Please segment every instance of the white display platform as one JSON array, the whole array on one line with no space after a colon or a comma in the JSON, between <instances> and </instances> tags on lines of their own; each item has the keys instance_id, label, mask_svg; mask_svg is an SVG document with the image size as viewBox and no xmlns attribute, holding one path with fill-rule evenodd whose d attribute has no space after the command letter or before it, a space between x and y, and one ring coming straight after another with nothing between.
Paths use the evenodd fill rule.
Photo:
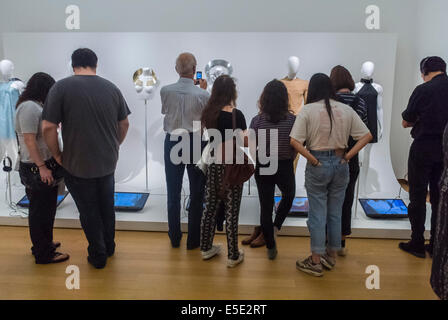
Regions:
<instances>
[{"instance_id":1,"label":"white display platform","mask_svg":"<svg viewBox=\"0 0 448 320\"><path fill-rule=\"evenodd\" d=\"M160 231L164 232L168 231L166 204L166 195L156 192L162 190L153 190L143 211L136 213L116 212L116 230L142 231ZM369 238L406 239L410 237L410 225L408 219L392 220L379 220L366 217L360 205L358 205L356 215L354 212L352 225L353 229L352 237ZM259 205L256 189L251 181L251 196L248 195L248 184L246 183L240 212L239 227L240 234L250 234L255 226L259 225ZM58 208L55 225L58 228L80 228L79 214L73 200L69 195ZM18 216L18 213L9 208L3 197L0 203L0 225L13 226L28 226L28 221L26 215ZM279 235L300 236L307 236L306 218L288 217ZM16 183L12 188L14 201L18 201L25 194L24 188ZM120 184L116 186L116 191L137 191L133 186ZM182 230L187 231L187 221L186 213L182 212ZM0 187L0 193L4 195L5 191L3 181L5 181L3 172L0 177L2 183ZM428 204L427 230L430 225L430 208ZM407 192L402 192L402 198L407 199ZM13 180L17 181L17 176Z\"/></svg>"}]
</instances>

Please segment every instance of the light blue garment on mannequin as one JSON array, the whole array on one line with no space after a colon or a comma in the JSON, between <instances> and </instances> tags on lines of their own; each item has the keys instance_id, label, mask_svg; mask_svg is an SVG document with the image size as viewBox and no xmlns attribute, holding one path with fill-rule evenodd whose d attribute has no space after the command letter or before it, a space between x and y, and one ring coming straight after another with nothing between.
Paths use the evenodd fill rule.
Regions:
<instances>
[{"instance_id":1,"label":"light blue garment on mannequin","mask_svg":"<svg viewBox=\"0 0 448 320\"><path fill-rule=\"evenodd\" d=\"M15 130L15 110L16 104L19 98L19 91L12 87L13 81L8 81L10 82L0 83L0 139L16 139Z\"/></svg>"}]
</instances>

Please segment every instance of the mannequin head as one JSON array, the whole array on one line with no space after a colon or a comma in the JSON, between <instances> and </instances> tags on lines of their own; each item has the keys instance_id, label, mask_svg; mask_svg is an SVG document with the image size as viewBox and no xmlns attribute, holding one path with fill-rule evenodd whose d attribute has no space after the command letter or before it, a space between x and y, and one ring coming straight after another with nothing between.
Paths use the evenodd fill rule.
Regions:
<instances>
[{"instance_id":1,"label":"mannequin head","mask_svg":"<svg viewBox=\"0 0 448 320\"><path fill-rule=\"evenodd\" d=\"M368 80L372 79L373 74L375 69L375 64L369 60L362 65L361 72L362 79L363 78Z\"/></svg>"},{"instance_id":2,"label":"mannequin head","mask_svg":"<svg viewBox=\"0 0 448 320\"><path fill-rule=\"evenodd\" d=\"M1 61L0 62L0 75L2 79L7 81L8 80L12 78L13 78L14 68L14 64L9 60L3 60Z\"/></svg>"},{"instance_id":3,"label":"mannequin head","mask_svg":"<svg viewBox=\"0 0 448 320\"><path fill-rule=\"evenodd\" d=\"M179 76L185 78L194 79L194 78L196 71L197 62L195 57L193 54L189 53L181 53L176 60L176 65L175 69Z\"/></svg>"},{"instance_id":4,"label":"mannequin head","mask_svg":"<svg viewBox=\"0 0 448 320\"><path fill-rule=\"evenodd\" d=\"M288 58L288 78L290 79L294 79L296 76L298 72L300 64L300 60L299 58L295 56L292 56Z\"/></svg>"},{"instance_id":5,"label":"mannequin head","mask_svg":"<svg viewBox=\"0 0 448 320\"><path fill-rule=\"evenodd\" d=\"M81 48L74 51L71 57L72 65L75 75L95 75L96 73L98 59L95 53L91 50L87 48Z\"/></svg>"}]
</instances>

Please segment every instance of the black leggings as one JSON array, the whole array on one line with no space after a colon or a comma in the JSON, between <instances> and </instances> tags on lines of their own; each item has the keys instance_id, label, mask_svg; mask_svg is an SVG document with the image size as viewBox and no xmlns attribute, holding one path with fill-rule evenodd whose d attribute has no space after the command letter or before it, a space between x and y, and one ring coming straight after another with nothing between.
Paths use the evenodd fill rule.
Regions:
<instances>
[{"instance_id":1,"label":"black leggings","mask_svg":"<svg viewBox=\"0 0 448 320\"><path fill-rule=\"evenodd\" d=\"M55 253L55 249L53 245L53 230L57 204L58 187L56 185L51 187L43 183L38 186L31 187L33 179L29 166L29 165L21 163L19 172L22 183L26 186L26 194L29 201L29 211L28 216L30 237L32 244L32 252L35 257L36 263L47 263L51 261Z\"/></svg>"},{"instance_id":2,"label":"black leggings","mask_svg":"<svg viewBox=\"0 0 448 320\"><path fill-rule=\"evenodd\" d=\"M352 207L354 202L355 190L356 183L359 175L360 171L358 156L355 156L349 163L349 170L350 178L349 183L346 190L345 197L342 210L341 224L342 228L342 236L346 236L351 235L352 231L351 229L352 213Z\"/></svg>"},{"instance_id":3,"label":"black leggings","mask_svg":"<svg viewBox=\"0 0 448 320\"><path fill-rule=\"evenodd\" d=\"M278 164L278 171L273 175L260 175L260 165L257 165L255 175L258 191L261 210L261 225L267 248L270 249L275 247L274 232L274 226L280 230L284 221L289 213L294 200L296 187L295 182L294 167L293 163L294 159L289 160L280 160ZM282 198L277 210L276 211L275 222L272 221L272 216L274 204L275 186L277 185L282 193Z\"/></svg>"}]
</instances>

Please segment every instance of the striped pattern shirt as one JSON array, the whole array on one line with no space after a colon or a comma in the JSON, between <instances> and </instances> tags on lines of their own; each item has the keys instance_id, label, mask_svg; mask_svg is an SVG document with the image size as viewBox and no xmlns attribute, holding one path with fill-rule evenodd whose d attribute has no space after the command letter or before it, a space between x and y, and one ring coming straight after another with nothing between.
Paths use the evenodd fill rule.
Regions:
<instances>
[{"instance_id":1,"label":"striped pattern shirt","mask_svg":"<svg viewBox=\"0 0 448 320\"><path fill-rule=\"evenodd\" d=\"M268 118L267 114L260 114L254 117L251 122L250 128L255 130L257 137L257 143L258 151L260 148L259 141L265 140L267 145L266 146L267 156L274 157L277 153L278 157L278 160L287 160L296 158L296 153L294 149L290 143L290 133L293 126L295 122L296 118L292 113L289 113L284 120L282 120L277 123L272 123ZM270 150L270 129L278 129L278 150ZM266 129L266 138L261 140L261 131L259 134L259 129Z\"/></svg>"},{"instance_id":2,"label":"striped pattern shirt","mask_svg":"<svg viewBox=\"0 0 448 320\"><path fill-rule=\"evenodd\" d=\"M367 106L364 100L360 97L359 97L352 93L337 93L337 95L340 99L340 103L341 102L350 106L355 110L360 117L363 122L367 125L368 124L367 111ZM355 104L357 105L353 105L353 104L357 98L359 102Z\"/></svg>"}]
</instances>

